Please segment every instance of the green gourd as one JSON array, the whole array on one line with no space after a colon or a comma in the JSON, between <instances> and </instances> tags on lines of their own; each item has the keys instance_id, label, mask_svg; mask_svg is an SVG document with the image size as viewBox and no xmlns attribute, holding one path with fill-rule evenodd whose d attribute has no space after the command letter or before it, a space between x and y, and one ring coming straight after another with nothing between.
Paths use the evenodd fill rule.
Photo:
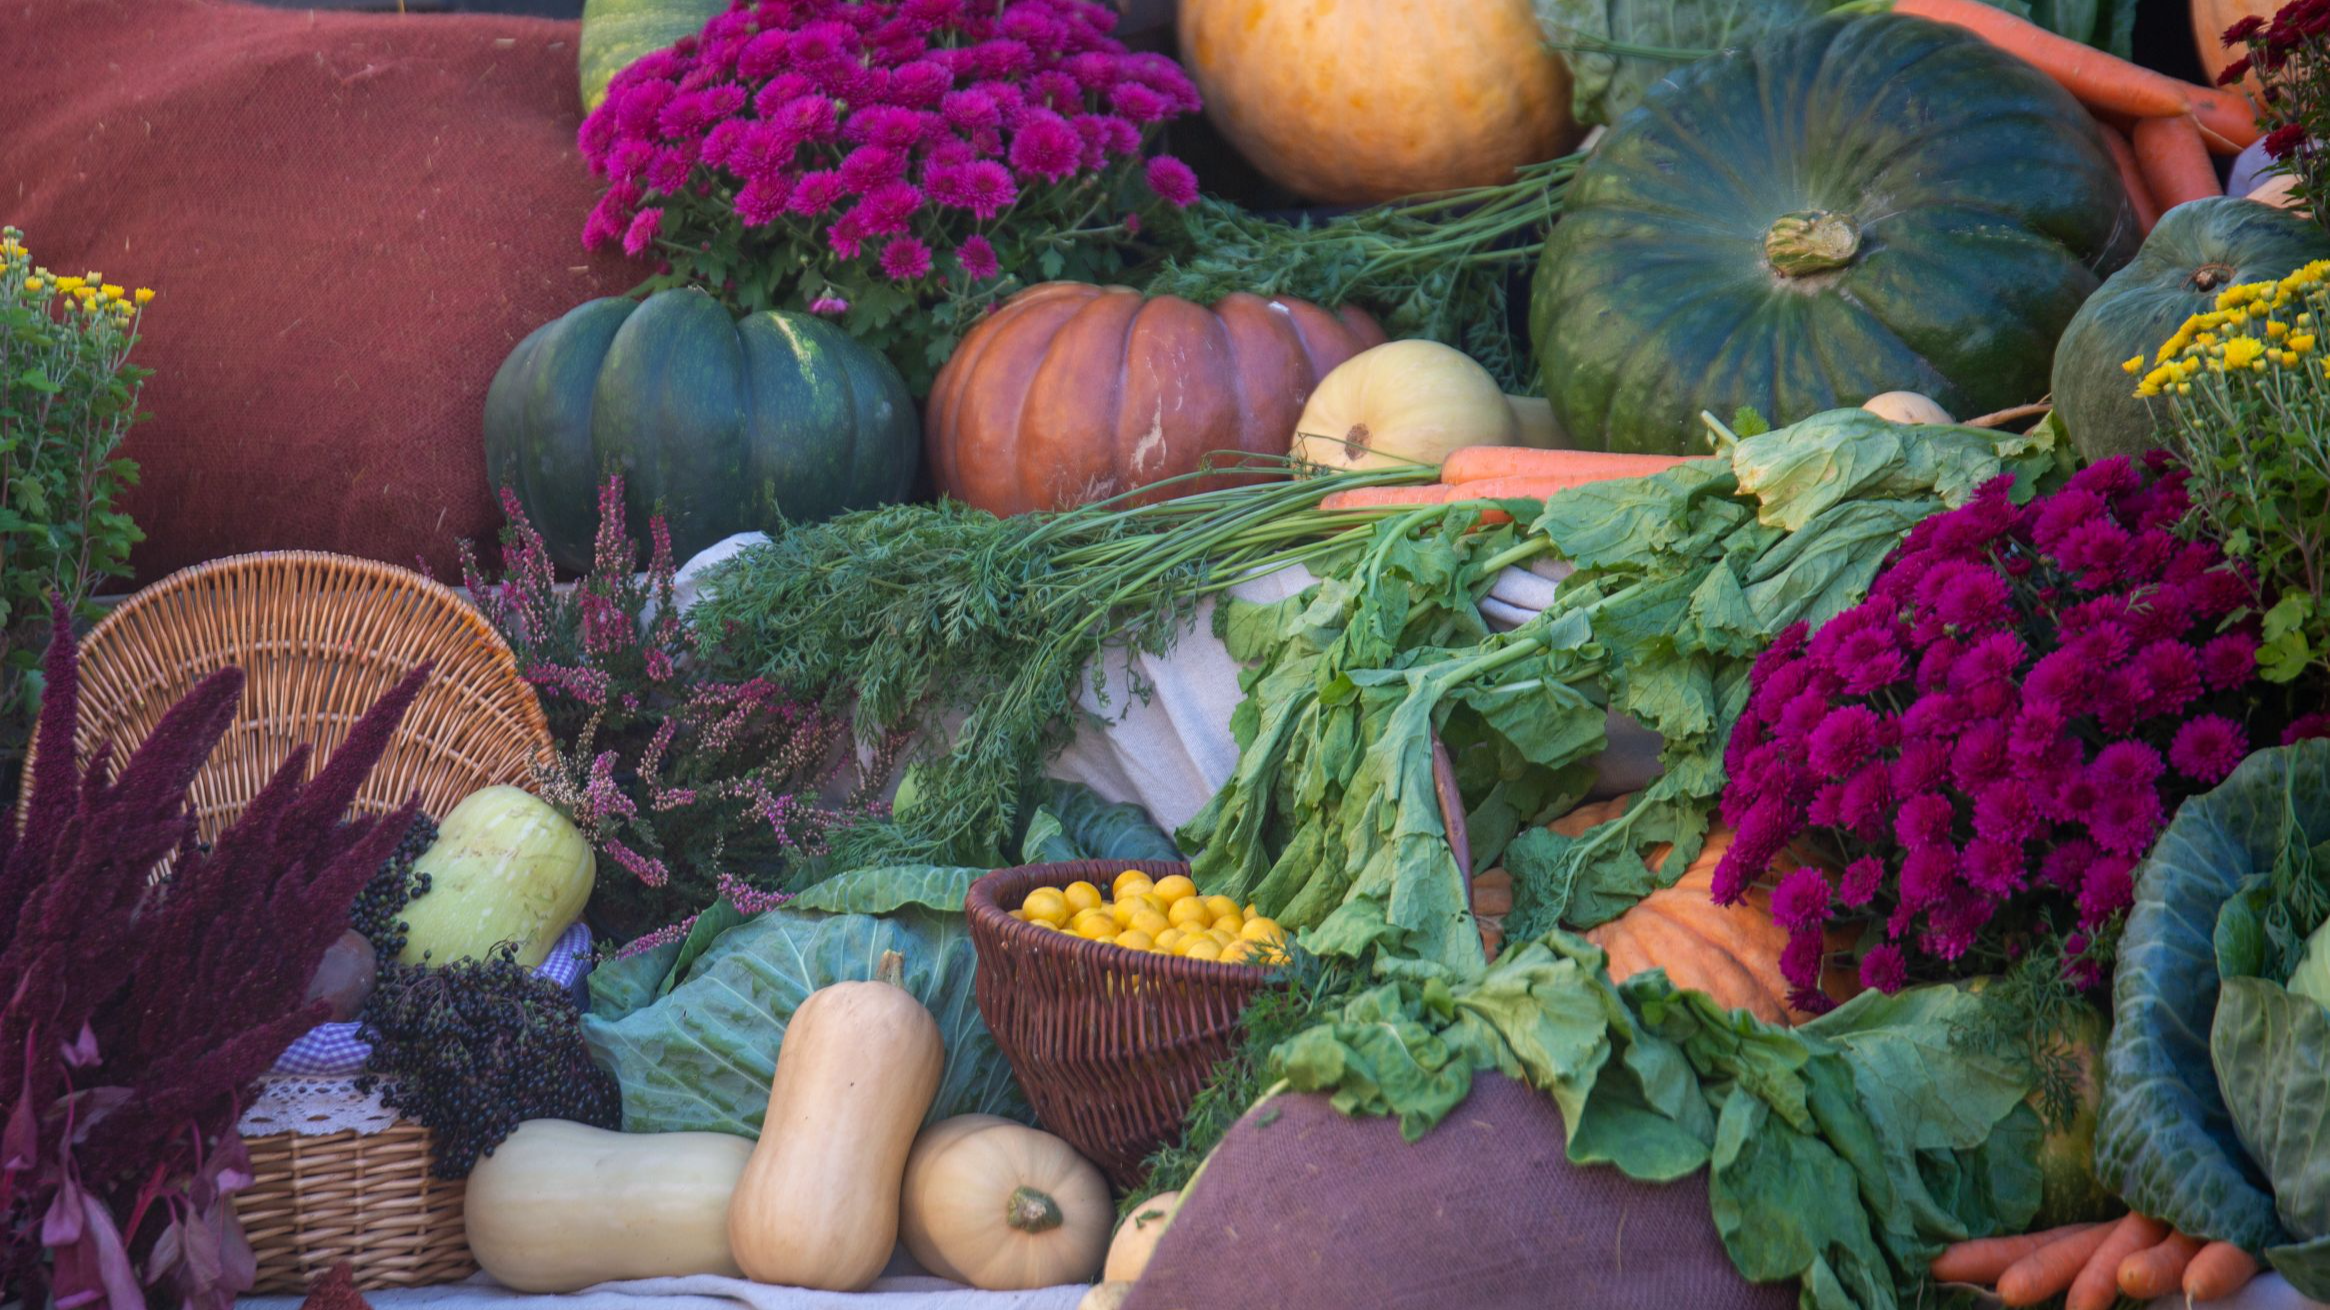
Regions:
<instances>
[{"instance_id":1,"label":"green gourd","mask_svg":"<svg viewBox=\"0 0 2330 1310\"><path fill-rule=\"evenodd\" d=\"M2139 377L2125 370L2126 361L2140 357L2148 370L2158 349L2192 315L2210 310L2222 289L2242 283L2276 279L2315 259L2330 258L2330 236L2316 225L2277 208L2241 198L2215 197L2187 202L2163 215L2133 261L2110 277L2071 320L2056 348L2051 385L2056 409L2073 444L2090 460L2142 452L2155 446L2156 423L2165 418L2164 407L2134 397Z\"/></svg>"},{"instance_id":2,"label":"green gourd","mask_svg":"<svg viewBox=\"0 0 2330 1310\"><path fill-rule=\"evenodd\" d=\"M1965 32L1919 18L1879 14L1828 17L1784 28L1743 49L1681 68L1617 123L1575 177L1541 259L1530 305L1533 337L1559 424L1583 448L1658 454L1705 454L1701 410L1726 418L1749 406L1777 426L1899 389L1926 395L1952 414L1979 415L2042 397L2055 340L2085 299L2136 248L2136 224L2114 165L2090 116L2044 75Z\"/></svg>"},{"instance_id":3,"label":"green gourd","mask_svg":"<svg viewBox=\"0 0 2330 1310\"><path fill-rule=\"evenodd\" d=\"M642 302L613 298L590 301L528 335L511 353L489 387L483 421L488 472L495 488L510 488L562 566L580 571L591 563L598 485L606 470L624 474L628 525L635 539L646 538L649 517L661 507L679 561L732 534L803 522L903 499L911 491L921 456L920 428L911 394L894 367L823 318L775 310L736 318L707 292L693 287L655 293Z\"/></svg>"}]
</instances>

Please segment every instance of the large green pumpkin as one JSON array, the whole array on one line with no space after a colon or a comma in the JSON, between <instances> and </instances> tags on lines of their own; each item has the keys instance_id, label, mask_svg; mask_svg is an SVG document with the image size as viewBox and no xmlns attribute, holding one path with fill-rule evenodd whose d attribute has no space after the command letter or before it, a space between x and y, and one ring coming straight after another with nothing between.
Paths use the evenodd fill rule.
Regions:
<instances>
[{"instance_id":1,"label":"large green pumpkin","mask_svg":"<svg viewBox=\"0 0 2330 1310\"><path fill-rule=\"evenodd\" d=\"M2134 260L2104 283L2066 327L2055 353L2051 386L2057 411L2074 445L2090 460L2140 452L2155 446L2155 414L2133 395L2137 382L2122 366L2140 355L2148 368L2158 348L2192 315L2212 309L2218 292L2233 284L2277 279L2311 261L2330 257L2330 236L2313 223L2273 207L2246 199L2215 197L2187 202L2163 215Z\"/></svg>"},{"instance_id":2,"label":"large green pumpkin","mask_svg":"<svg viewBox=\"0 0 2330 1310\"><path fill-rule=\"evenodd\" d=\"M901 499L910 492L920 459L920 431L913 400L894 366L823 319L789 312L763 312L738 320L702 289L659 292L642 302L613 298L590 301L528 335L512 352L488 388L484 424L488 471L496 487L510 487L560 563L575 570L588 566L597 519L596 490L604 470L625 474L628 524L637 537L660 505L680 559L736 532L768 528L781 518L798 523Z\"/></svg>"},{"instance_id":3,"label":"large green pumpkin","mask_svg":"<svg viewBox=\"0 0 2330 1310\"><path fill-rule=\"evenodd\" d=\"M1540 262L1530 315L1548 396L1566 432L1591 449L1670 454L1704 453L1703 409L1726 419L1744 405L1781 424L1897 389L1928 394L1955 415L1975 415L2042 397L2054 341L2083 301L2136 247L2135 219L2098 130L2083 109L2041 73L1958 29L1907 16L1873 15L1814 19L1679 71L1618 122L1576 175Z\"/></svg>"},{"instance_id":4,"label":"large green pumpkin","mask_svg":"<svg viewBox=\"0 0 2330 1310\"><path fill-rule=\"evenodd\" d=\"M614 76L639 58L700 32L709 20L728 8L727 0L584 0L580 25L578 71L583 107L586 113L599 107Z\"/></svg>"}]
</instances>

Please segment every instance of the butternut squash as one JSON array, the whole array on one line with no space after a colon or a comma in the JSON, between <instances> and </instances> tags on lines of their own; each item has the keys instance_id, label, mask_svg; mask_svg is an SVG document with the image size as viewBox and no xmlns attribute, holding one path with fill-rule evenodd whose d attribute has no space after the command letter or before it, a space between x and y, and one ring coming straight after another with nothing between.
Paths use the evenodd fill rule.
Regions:
<instances>
[{"instance_id":1,"label":"butternut squash","mask_svg":"<svg viewBox=\"0 0 2330 1310\"><path fill-rule=\"evenodd\" d=\"M730 1246L744 1274L755 1281L842 1292L860 1291L872 1283L890 1259L897 1237L902 1179L918 1126L935 1098L945 1055L940 1031L927 1009L901 986L902 959L890 951L881 960L875 981L838 983L817 990L797 1007L780 1049L761 1137L743 1172L727 1217Z\"/></svg>"},{"instance_id":2,"label":"butternut squash","mask_svg":"<svg viewBox=\"0 0 2330 1310\"><path fill-rule=\"evenodd\" d=\"M755 1147L748 1139L704 1131L630 1135L563 1120L543 1119L523 1122L493 1153L478 1162L468 1178L464 1214L468 1244L480 1267L505 1287L529 1293L565 1293L610 1280L701 1274L741 1276L730 1249L727 1220L730 1198Z\"/></svg>"},{"instance_id":3,"label":"butternut squash","mask_svg":"<svg viewBox=\"0 0 2330 1310\"><path fill-rule=\"evenodd\" d=\"M1110 1200L1106 1178L1062 1139L991 1115L964 1115L931 1126L917 1140L905 1166L898 1237L915 1260L932 1273L987 1290L1019 1290L1086 1281L1097 1272L1108 1245Z\"/></svg>"}]
</instances>

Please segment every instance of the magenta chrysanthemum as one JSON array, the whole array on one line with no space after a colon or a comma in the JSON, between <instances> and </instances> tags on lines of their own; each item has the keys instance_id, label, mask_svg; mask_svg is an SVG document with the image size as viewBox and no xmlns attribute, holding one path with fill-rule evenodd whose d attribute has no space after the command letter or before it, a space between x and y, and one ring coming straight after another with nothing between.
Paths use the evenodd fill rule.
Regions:
<instances>
[{"instance_id":1,"label":"magenta chrysanthemum","mask_svg":"<svg viewBox=\"0 0 2330 1310\"><path fill-rule=\"evenodd\" d=\"M642 209L635 214L623 237L623 247L626 254L635 258L644 254L653 244L659 232L664 211L660 209Z\"/></svg>"},{"instance_id":2,"label":"magenta chrysanthemum","mask_svg":"<svg viewBox=\"0 0 2330 1310\"><path fill-rule=\"evenodd\" d=\"M1899 946L1891 943L1882 943L1869 950L1860 963L1859 975L1862 986L1888 994L1898 992L1907 981L1907 959Z\"/></svg>"},{"instance_id":3,"label":"magenta chrysanthemum","mask_svg":"<svg viewBox=\"0 0 2330 1310\"><path fill-rule=\"evenodd\" d=\"M2211 714L2189 720L2178 730L2169 751L2169 762L2180 774L2198 783L2214 785L2232 773L2248 752L2246 737L2240 726L2224 716Z\"/></svg>"},{"instance_id":4,"label":"magenta chrysanthemum","mask_svg":"<svg viewBox=\"0 0 2330 1310\"><path fill-rule=\"evenodd\" d=\"M1177 208L1186 208L1195 203L1198 195L1197 182L1193 172L1185 163L1171 156L1160 155L1151 159L1145 167L1145 178L1148 185L1158 196Z\"/></svg>"},{"instance_id":5,"label":"magenta chrysanthemum","mask_svg":"<svg viewBox=\"0 0 2330 1310\"><path fill-rule=\"evenodd\" d=\"M985 237L974 235L961 243L956 250L957 262L967 277L977 281L993 278L1000 273L1000 263L992 246Z\"/></svg>"},{"instance_id":6,"label":"magenta chrysanthemum","mask_svg":"<svg viewBox=\"0 0 2330 1310\"><path fill-rule=\"evenodd\" d=\"M1081 154L1081 139L1065 121L1049 111L1039 111L1024 121L1013 135L1008 155L1011 167L1022 176L1053 181L1064 179L1077 171Z\"/></svg>"},{"instance_id":7,"label":"magenta chrysanthemum","mask_svg":"<svg viewBox=\"0 0 2330 1310\"><path fill-rule=\"evenodd\" d=\"M931 252L925 243L912 237L899 237L885 244L880 257L880 265L885 276L894 281L912 281L928 275L932 268Z\"/></svg>"}]
</instances>

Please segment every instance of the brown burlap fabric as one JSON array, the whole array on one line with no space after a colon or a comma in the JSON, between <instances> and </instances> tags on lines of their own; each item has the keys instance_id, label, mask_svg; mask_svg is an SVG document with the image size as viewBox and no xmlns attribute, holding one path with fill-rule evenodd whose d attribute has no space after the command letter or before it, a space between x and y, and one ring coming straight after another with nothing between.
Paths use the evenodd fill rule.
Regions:
<instances>
[{"instance_id":1,"label":"brown burlap fabric","mask_svg":"<svg viewBox=\"0 0 2330 1310\"><path fill-rule=\"evenodd\" d=\"M1225 1306L1269 1306L1287 1310L1486 1310L1559 1307L1581 1310L1785 1310L1798 1300L1795 1285L1749 1285L1735 1272L1714 1231L1703 1174L1665 1187L1635 1183L1609 1167L1577 1168L1565 1162L1560 1114L1550 1100L1503 1076L1486 1075L1446 1122L1414 1144L1402 1143L1395 1118L1344 1118L1321 1096L1279 1097L1233 1127L1170 1227L1124 1310L1210 1310Z\"/></svg>"},{"instance_id":2,"label":"brown burlap fabric","mask_svg":"<svg viewBox=\"0 0 2330 1310\"><path fill-rule=\"evenodd\" d=\"M61 274L99 268L114 282L157 288L136 359L156 370L127 452L144 471L127 507L149 536L133 559L144 579L211 557L259 548L322 548L448 571L456 535L490 539L500 527L484 474L480 420L485 389L506 352L527 332L583 300L633 285L643 269L583 254L578 233L596 192L573 144L579 118L574 23L508 17L284 11L209 0L0 0L0 220L24 228L37 259Z\"/></svg>"}]
</instances>

